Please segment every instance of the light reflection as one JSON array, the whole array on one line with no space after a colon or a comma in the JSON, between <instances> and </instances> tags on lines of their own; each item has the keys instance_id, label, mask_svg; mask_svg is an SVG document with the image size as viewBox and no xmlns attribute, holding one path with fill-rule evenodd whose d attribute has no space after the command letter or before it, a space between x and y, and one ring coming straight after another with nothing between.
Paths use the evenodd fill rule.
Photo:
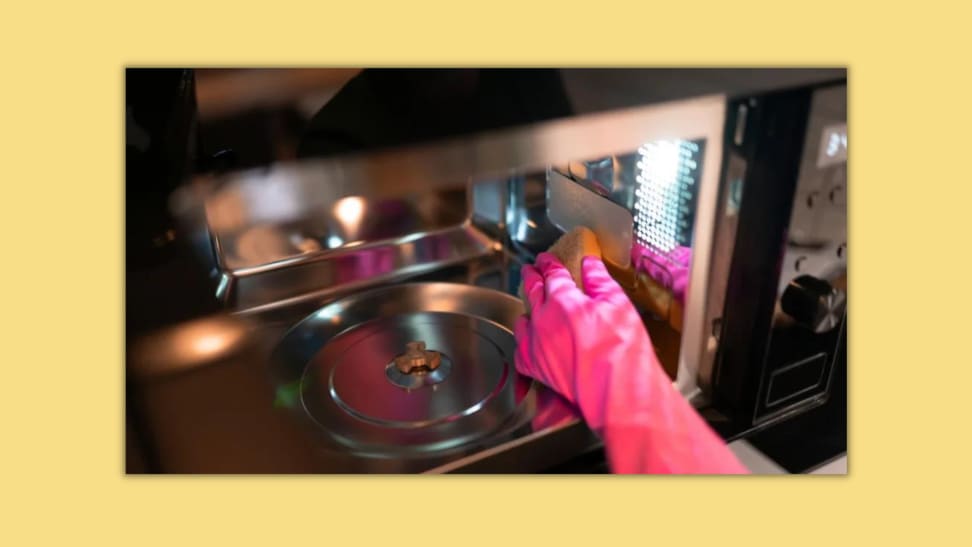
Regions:
<instances>
[{"instance_id":1,"label":"light reflection","mask_svg":"<svg viewBox=\"0 0 972 547\"><path fill-rule=\"evenodd\" d=\"M335 218L342 224L345 234L356 234L359 230L365 209L365 201L362 197L352 196L338 200L334 205L333 209Z\"/></svg>"},{"instance_id":2,"label":"light reflection","mask_svg":"<svg viewBox=\"0 0 972 547\"><path fill-rule=\"evenodd\" d=\"M648 142L639 148L640 159L636 165L639 171L636 180L638 184L636 191L636 235L640 241L662 252L668 252L677 246L677 229L679 212L680 176L685 174L683 162L685 158L684 141L677 140L669 141Z\"/></svg>"},{"instance_id":3,"label":"light reflection","mask_svg":"<svg viewBox=\"0 0 972 547\"><path fill-rule=\"evenodd\" d=\"M686 237L690 228L691 204L694 198L695 173L699 167L694 155L699 151L699 145L693 142L676 139L655 141L643 144L638 150L635 178L637 183L634 194L635 200L634 206L636 242L658 253L668 253L677 248Z\"/></svg>"},{"instance_id":4,"label":"light reflection","mask_svg":"<svg viewBox=\"0 0 972 547\"><path fill-rule=\"evenodd\" d=\"M226 189L233 194L240 193L237 197L242 200L248 210L248 215L252 220L270 222L280 222L300 217L308 205L303 200L297 182L289 171L278 169L274 169L267 172L260 170L254 170L241 174L241 183Z\"/></svg>"},{"instance_id":5,"label":"light reflection","mask_svg":"<svg viewBox=\"0 0 972 547\"><path fill-rule=\"evenodd\" d=\"M207 333L196 338L192 341L193 349L197 352L200 357L203 357L220 352L226 345L228 338L221 333Z\"/></svg>"}]
</instances>

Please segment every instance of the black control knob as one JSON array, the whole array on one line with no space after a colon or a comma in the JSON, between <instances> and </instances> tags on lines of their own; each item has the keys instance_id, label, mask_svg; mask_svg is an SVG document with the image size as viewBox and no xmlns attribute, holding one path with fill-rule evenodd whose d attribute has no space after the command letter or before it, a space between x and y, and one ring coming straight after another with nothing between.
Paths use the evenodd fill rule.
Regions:
<instances>
[{"instance_id":1,"label":"black control knob","mask_svg":"<svg viewBox=\"0 0 972 547\"><path fill-rule=\"evenodd\" d=\"M839 325L845 310L846 297L844 293L834 288L828 282L809 275L802 275L792 280L783 292L780 303L782 310L797 322L819 333L830 331Z\"/></svg>"}]
</instances>

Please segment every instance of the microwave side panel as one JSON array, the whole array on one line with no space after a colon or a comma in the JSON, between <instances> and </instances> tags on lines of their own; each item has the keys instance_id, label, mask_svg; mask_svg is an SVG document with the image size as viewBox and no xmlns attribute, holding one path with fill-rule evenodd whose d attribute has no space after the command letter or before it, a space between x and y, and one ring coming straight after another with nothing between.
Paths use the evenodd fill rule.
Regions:
<instances>
[{"instance_id":1,"label":"microwave side panel","mask_svg":"<svg viewBox=\"0 0 972 547\"><path fill-rule=\"evenodd\" d=\"M754 418L757 422L767 421L811 404L822 402L829 394L831 380L846 327L847 275L846 237L847 143L846 84L816 90L813 94L788 233L778 284L778 311L774 315L764 371L761 376Z\"/></svg>"},{"instance_id":2,"label":"microwave side panel","mask_svg":"<svg viewBox=\"0 0 972 547\"><path fill-rule=\"evenodd\" d=\"M752 423L760 377L765 369L774 316L778 307L777 287L779 282L804 141L812 90L800 89L757 97L747 116L746 141L738 150L746 165L741 188L742 197L736 221L736 234L718 332L718 346L711 378L711 399L719 413Z\"/></svg>"}]
</instances>

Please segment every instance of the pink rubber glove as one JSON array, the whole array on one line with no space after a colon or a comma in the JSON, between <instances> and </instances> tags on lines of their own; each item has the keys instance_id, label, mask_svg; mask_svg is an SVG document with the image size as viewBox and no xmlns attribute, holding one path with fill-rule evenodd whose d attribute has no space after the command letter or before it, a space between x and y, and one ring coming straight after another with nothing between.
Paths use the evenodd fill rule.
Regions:
<instances>
[{"instance_id":1,"label":"pink rubber glove","mask_svg":"<svg viewBox=\"0 0 972 547\"><path fill-rule=\"evenodd\" d=\"M601 260L587 256L582 263L582 276L586 294L577 286L564 266L550 253L540 253L535 266L523 266L524 293L530 304L531 316L519 318L515 326L517 341L516 365L520 373L537 379L562 395L579 409L589 427L603 438L611 471L618 473L694 473L715 474L746 473L745 469L726 446L675 388L661 367L638 313L620 287L610 276Z\"/></svg>"},{"instance_id":2,"label":"pink rubber glove","mask_svg":"<svg viewBox=\"0 0 972 547\"><path fill-rule=\"evenodd\" d=\"M672 291L674 298L683 304L687 289L691 264L692 252L690 247L678 246L667 253L656 252L645 246L635 243L632 248L632 262L638 267L639 271L643 271L667 288Z\"/></svg>"}]
</instances>

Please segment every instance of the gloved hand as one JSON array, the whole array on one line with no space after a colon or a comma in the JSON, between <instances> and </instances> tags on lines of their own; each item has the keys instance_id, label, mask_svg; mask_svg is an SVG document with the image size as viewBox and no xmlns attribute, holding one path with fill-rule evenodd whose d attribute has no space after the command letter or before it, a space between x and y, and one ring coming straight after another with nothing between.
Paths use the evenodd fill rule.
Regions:
<instances>
[{"instance_id":1,"label":"gloved hand","mask_svg":"<svg viewBox=\"0 0 972 547\"><path fill-rule=\"evenodd\" d=\"M620 287L610 276L601 260L591 257L583 259L582 276L586 293L581 291L564 266L550 253L540 253L534 266L523 266L524 293L530 304L531 314L518 319L515 328L517 343L516 364L518 371L547 385L578 407L589 427L603 438L610 468L616 473L746 473L723 441L708 426L675 388L661 367L638 313Z\"/></svg>"}]
</instances>

